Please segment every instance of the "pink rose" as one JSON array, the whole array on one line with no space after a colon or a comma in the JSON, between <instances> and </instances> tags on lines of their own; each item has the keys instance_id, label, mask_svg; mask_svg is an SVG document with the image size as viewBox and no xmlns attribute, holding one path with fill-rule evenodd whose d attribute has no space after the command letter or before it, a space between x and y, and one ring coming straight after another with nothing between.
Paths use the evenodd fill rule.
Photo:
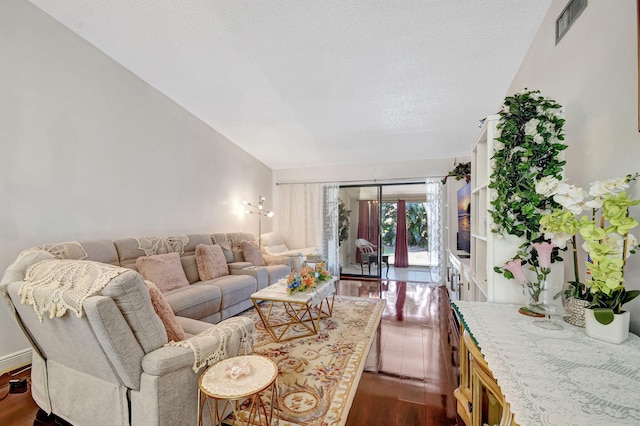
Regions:
<instances>
[{"instance_id":1,"label":"pink rose","mask_svg":"<svg viewBox=\"0 0 640 426\"><path fill-rule=\"evenodd\" d=\"M522 268L522 263L521 259L514 259L506 264L504 268L512 273L514 277L519 283L523 285L529 281L526 277Z\"/></svg>"},{"instance_id":2,"label":"pink rose","mask_svg":"<svg viewBox=\"0 0 640 426\"><path fill-rule=\"evenodd\" d=\"M550 269L551 265L551 257L552 251L556 246L555 244L546 242L540 243L533 243L532 245L538 254L538 258L539 266L544 269Z\"/></svg>"}]
</instances>

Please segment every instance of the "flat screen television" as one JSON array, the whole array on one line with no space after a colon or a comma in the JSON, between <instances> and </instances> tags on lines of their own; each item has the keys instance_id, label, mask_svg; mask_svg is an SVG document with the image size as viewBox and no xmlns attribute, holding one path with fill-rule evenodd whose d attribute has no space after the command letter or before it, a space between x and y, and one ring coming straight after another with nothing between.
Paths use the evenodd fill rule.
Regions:
<instances>
[{"instance_id":1,"label":"flat screen television","mask_svg":"<svg viewBox=\"0 0 640 426\"><path fill-rule=\"evenodd\" d=\"M471 252L470 242L471 238L471 228L470 224L471 214L471 185L468 183L457 191L457 213L458 221L457 244L457 250L469 253Z\"/></svg>"}]
</instances>

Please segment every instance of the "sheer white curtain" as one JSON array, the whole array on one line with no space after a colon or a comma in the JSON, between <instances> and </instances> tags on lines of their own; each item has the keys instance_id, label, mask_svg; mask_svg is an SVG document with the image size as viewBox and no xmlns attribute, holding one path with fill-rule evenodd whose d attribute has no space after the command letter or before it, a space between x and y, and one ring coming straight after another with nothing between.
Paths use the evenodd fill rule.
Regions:
<instances>
[{"instance_id":1,"label":"sheer white curtain","mask_svg":"<svg viewBox=\"0 0 640 426\"><path fill-rule=\"evenodd\" d=\"M443 224L442 220L443 216L442 187L441 179L437 178L428 178L425 180L426 188L426 208L427 216L428 238L429 245L428 249L431 277L431 281L440 285L444 285L443 265L445 257L443 239Z\"/></svg>"},{"instance_id":2,"label":"sheer white curtain","mask_svg":"<svg viewBox=\"0 0 640 426\"><path fill-rule=\"evenodd\" d=\"M278 205L275 218L275 230L284 235L292 248L318 247L327 263L327 267L333 275L337 275L339 271L338 252L338 185L334 183L325 183L321 184L278 184Z\"/></svg>"}]
</instances>

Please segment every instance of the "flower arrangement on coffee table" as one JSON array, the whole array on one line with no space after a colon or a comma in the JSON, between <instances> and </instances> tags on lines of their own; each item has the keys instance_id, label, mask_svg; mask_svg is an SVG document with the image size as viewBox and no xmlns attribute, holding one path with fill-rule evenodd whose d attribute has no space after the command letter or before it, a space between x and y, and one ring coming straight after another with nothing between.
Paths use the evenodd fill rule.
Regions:
<instances>
[{"instance_id":1,"label":"flower arrangement on coffee table","mask_svg":"<svg viewBox=\"0 0 640 426\"><path fill-rule=\"evenodd\" d=\"M325 262L321 262L312 267L303 267L300 272L293 271L287 276L286 281L289 294L293 294L296 292L304 292L315 289L318 283L330 279L332 276L326 268Z\"/></svg>"}]
</instances>

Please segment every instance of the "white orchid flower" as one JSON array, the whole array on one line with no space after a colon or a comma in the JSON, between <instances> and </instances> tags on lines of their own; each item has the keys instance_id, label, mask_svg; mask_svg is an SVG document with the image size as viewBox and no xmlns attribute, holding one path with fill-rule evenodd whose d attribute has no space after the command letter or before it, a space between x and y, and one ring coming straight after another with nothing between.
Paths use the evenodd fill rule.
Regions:
<instances>
[{"instance_id":1,"label":"white orchid flower","mask_svg":"<svg viewBox=\"0 0 640 426\"><path fill-rule=\"evenodd\" d=\"M593 182L588 193L594 197L600 197L611 194L617 194L629 188L629 186L625 178L617 177L602 182L600 181Z\"/></svg>"},{"instance_id":2,"label":"white orchid flower","mask_svg":"<svg viewBox=\"0 0 640 426\"><path fill-rule=\"evenodd\" d=\"M583 189L573 185L569 185L565 183L560 183L557 189L557 193L553 197L554 201L555 201L574 214L579 214L583 211L582 204L585 197L585 193Z\"/></svg>"},{"instance_id":3,"label":"white orchid flower","mask_svg":"<svg viewBox=\"0 0 640 426\"><path fill-rule=\"evenodd\" d=\"M560 248L565 248L567 243L572 237L572 235L564 233L558 232L552 232L548 231L544 233L545 239L549 240L555 245Z\"/></svg>"}]
</instances>

